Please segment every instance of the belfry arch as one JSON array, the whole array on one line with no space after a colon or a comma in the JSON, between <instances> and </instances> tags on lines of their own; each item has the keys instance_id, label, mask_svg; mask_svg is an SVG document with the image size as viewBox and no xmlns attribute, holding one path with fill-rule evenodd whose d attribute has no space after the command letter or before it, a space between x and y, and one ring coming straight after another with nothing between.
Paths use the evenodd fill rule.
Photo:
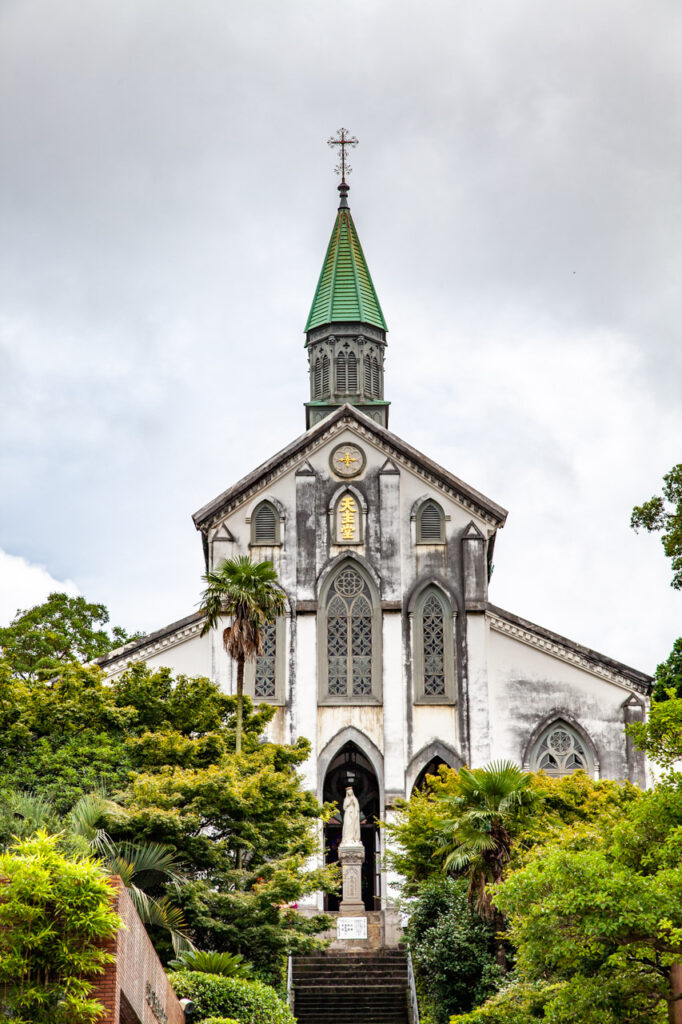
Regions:
<instances>
[{"instance_id":1,"label":"belfry arch","mask_svg":"<svg viewBox=\"0 0 682 1024\"><path fill-rule=\"evenodd\" d=\"M326 763L322 785L322 801L336 803L336 811L324 827L324 855L326 864L337 863L342 831L342 809L346 787L352 786L360 807L360 833L365 852L365 858L361 874L361 895L366 911L381 910L381 834L377 822L382 813L381 780L367 751L351 739L345 739ZM340 896L330 894L325 899L325 910L332 912L339 911Z\"/></svg>"}]
</instances>

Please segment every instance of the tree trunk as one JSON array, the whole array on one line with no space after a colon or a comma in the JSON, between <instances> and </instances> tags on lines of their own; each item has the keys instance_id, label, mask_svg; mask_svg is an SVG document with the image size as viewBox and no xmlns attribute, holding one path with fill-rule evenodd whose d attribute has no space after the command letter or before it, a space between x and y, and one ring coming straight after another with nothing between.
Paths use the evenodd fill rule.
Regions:
<instances>
[{"instance_id":1,"label":"tree trunk","mask_svg":"<svg viewBox=\"0 0 682 1024\"><path fill-rule=\"evenodd\" d=\"M506 946L506 939L504 938L505 926L505 918L496 908L494 912L493 922L495 929L495 961L505 976L508 971L508 966Z\"/></svg>"},{"instance_id":2,"label":"tree trunk","mask_svg":"<svg viewBox=\"0 0 682 1024\"><path fill-rule=\"evenodd\" d=\"M236 753L241 753L242 748L243 716L243 696L244 674L244 658L239 658L237 662L237 703L235 747Z\"/></svg>"},{"instance_id":3,"label":"tree trunk","mask_svg":"<svg viewBox=\"0 0 682 1024\"><path fill-rule=\"evenodd\" d=\"M671 987L670 985L671 996L668 1003L668 1018L669 1024L682 1024L682 962L678 962L671 965L670 974Z\"/></svg>"}]
</instances>

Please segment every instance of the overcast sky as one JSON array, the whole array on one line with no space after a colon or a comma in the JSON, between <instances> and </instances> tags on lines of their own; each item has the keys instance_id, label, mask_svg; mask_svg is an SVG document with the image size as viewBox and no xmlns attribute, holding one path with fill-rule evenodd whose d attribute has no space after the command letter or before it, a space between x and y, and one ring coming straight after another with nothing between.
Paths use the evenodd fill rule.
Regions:
<instances>
[{"instance_id":1,"label":"overcast sky","mask_svg":"<svg viewBox=\"0 0 682 1024\"><path fill-rule=\"evenodd\" d=\"M335 158L325 141L342 124L361 139L352 161L350 205L390 330L386 377L392 430L511 511L496 547L492 602L649 672L682 632L682 595L674 593L659 539L629 530L630 508L660 489L661 475L682 458L682 389L680 215L682 7L666 0L446 0L270 0L245 4L220 0L4 0L0 6L1 183L0 242L0 623L59 587L109 605L114 623L150 631L195 610L201 586L202 550L190 514L303 431L307 375L302 333L336 210Z\"/></svg>"}]
</instances>

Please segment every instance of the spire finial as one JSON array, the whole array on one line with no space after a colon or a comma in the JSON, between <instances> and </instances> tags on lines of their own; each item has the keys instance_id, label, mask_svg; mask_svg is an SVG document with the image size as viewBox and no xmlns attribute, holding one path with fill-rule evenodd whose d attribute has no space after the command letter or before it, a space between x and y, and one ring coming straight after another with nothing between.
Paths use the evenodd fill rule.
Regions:
<instances>
[{"instance_id":1,"label":"spire finial","mask_svg":"<svg viewBox=\"0 0 682 1024\"><path fill-rule=\"evenodd\" d=\"M329 146L340 146L340 161L335 169L336 173L341 175L341 182L338 190L344 185L346 194L349 188L346 182L346 174L350 174L352 170L351 166L345 155L345 146L355 148L358 143L357 137L351 136L345 128L340 128L337 132L337 137L331 137L328 141ZM346 198L342 192L342 200Z\"/></svg>"}]
</instances>

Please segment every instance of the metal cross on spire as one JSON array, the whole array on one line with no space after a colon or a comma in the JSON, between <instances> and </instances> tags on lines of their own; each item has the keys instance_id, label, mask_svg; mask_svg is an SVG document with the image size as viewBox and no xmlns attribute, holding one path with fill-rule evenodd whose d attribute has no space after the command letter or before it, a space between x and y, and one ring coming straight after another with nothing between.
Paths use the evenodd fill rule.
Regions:
<instances>
[{"instance_id":1,"label":"metal cross on spire","mask_svg":"<svg viewBox=\"0 0 682 1024\"><path fill-rule=\"evenodd\" d=\"M357 146L358 142L357 138L350 135L345 128L340 128L337 132L337 138L331 137L328 141L328 145L332 147L336 146L340 146L340 161L334 170L341 175L341 184L346 184L346 174L350 174L352 170L351 166L345 155L345 147L348 146L353 148Z\"/></svg>"}]
</instances>

